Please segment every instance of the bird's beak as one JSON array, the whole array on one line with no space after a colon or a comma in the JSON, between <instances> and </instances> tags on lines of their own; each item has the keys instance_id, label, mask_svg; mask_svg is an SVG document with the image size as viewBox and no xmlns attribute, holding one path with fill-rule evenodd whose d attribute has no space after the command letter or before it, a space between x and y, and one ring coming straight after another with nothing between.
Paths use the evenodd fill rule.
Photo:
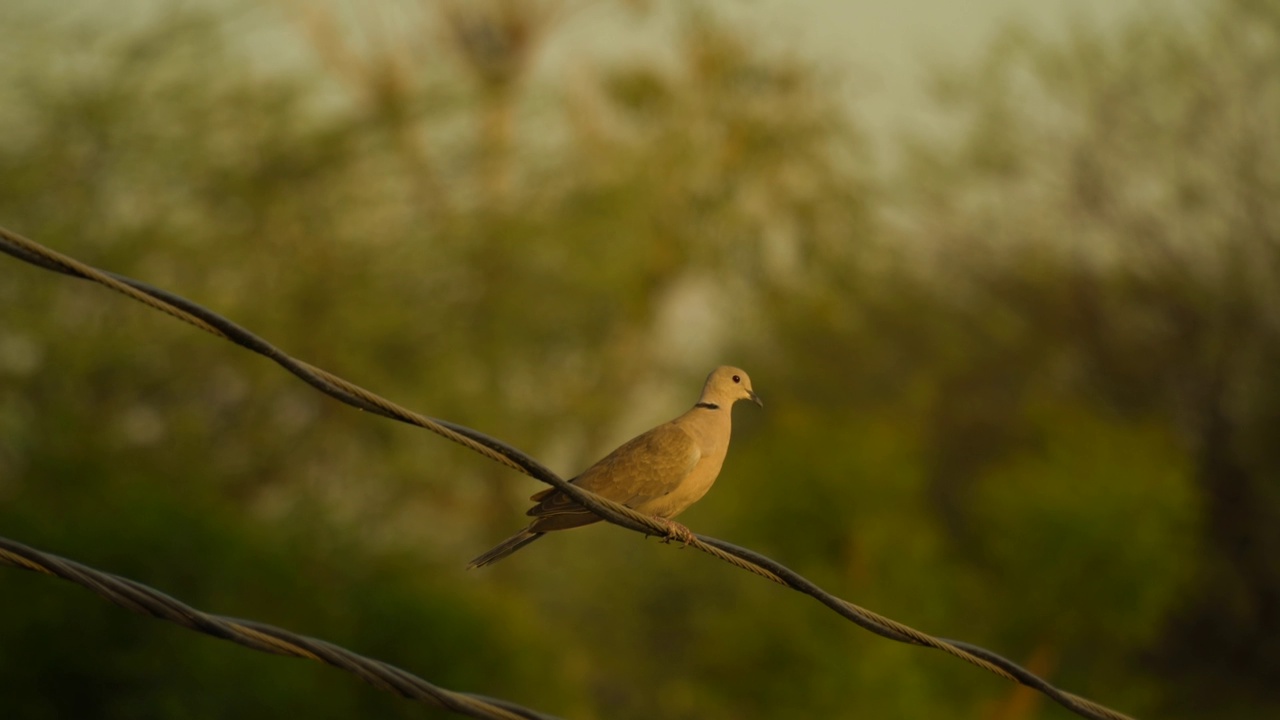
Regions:
<instances>
[{"instance_id":1,"label":"bird's beak","mask_svg":"<svg viewBox=\"0 0 1280 720\"><path fill-rule=\"evenodd\" d=\"M748 392L749 398L751 401L761 407L765 406L764 405L763 401L754 391L750 390Z\"/></svg>"}]
</instances>

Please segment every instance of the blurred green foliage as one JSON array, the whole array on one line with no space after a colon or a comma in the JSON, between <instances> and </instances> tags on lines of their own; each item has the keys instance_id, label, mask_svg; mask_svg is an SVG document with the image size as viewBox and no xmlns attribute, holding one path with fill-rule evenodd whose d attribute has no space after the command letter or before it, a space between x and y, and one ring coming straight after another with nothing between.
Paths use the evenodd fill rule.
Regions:
<instances>
[{"instance_id":1,"label":"blurred green foliage","mask_svg":"<svg viewBox=\"0 0 1280 720\"><path fill-rule=\"evenodd\" d=\"M172 290L225 314L298 356L413 407L503 437L570 475L625 438L681 410L710 366L730 360L751 370L767 410L740 409L735 444L716 490L686 517L695 529L767 552L840 595L919 628L992 647L1068 689L1139 716L1252 718L1280 712L1280 375L1280 15L1273 3L1220 0L1181 20L1154 14L1115 34L1078 26L1060 43L1010 31L980 64L939 75L937 137L903 136L900 168L872 168L865 138L828 88L835 79L775 52L708 10L625 4L614 11L661 28L658 52L535 72L565 18L540 3L384 4L357 16L303 3L201 16L159 14L115 27L18 3L0 10L0 223L82 260ZM957 661L862 633L811 601L729 568L602 525L554 537L486 572L463 573L464 561L516 527L532 484L438 439L339 407L263 361L108 292L6 260L0 275L0 533L156 587L205 610L278 624L381 658L448 687L495 695L569 717L1067 717L1065 712ZM7 717L422 717L424 710L321 667L265 656L130 615L62 582L5 570L0 688ZM311 54L312 64L285 64L245 29L268 25Z\"/></svg>"}]
</instances>

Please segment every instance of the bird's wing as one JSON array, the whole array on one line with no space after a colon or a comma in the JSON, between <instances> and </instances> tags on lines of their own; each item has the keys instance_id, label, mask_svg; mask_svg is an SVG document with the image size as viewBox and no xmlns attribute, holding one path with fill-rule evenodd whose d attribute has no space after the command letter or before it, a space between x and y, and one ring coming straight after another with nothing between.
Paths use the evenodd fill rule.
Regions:
<instances>
[{"instance_id":1,"label":"bird's wing","mask_svg":"<svg viewBox=\"0 0 1280 720\"><path fill-rule=\"evenodd\" d=\"M645 433L623 445L587 470L575 482L580 486L631 507L673 491L685 480L701 458L702 452L694 438L676 423L667 423Z\"/></svg>"},{"instance_id":2,"label":"bird's wing","mask_svg":"<svg viewBox=\"0 0 1280 720\"><path fill-rule=\"evenodd\" d=\"M632 439L589 468L572 481L576 485L630 507L639 506L676 490L697 464L702 454L694 438L676 424L667 423ZM599 518L560 491L544 490L533 497L539 502L527 513L536 518L531 528L540 531L573 527L592 522Z\"/></svg>"}]
</instances>

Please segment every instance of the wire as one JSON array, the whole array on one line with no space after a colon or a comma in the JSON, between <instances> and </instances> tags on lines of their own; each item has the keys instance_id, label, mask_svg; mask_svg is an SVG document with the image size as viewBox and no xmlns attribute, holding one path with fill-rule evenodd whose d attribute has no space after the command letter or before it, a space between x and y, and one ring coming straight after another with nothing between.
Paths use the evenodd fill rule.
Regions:
<instances>
[{"instance_id":1,"label":"wire","mask_svg":"<svg viewBox=\"0 0 1280 720\"><path fill-rule=\"evenodd\" d=\"M294 358L235 323L184 298L127 277L92 268L0 226L0 251L45 269L97 282L187 323L267 357L322 392L352 406L391 419L425 428L499 463L559 489L607 521L644 534L680 541L737 567L803 593L870 632L895 641L937 649L1001 677L1036 690L1079 716L1100 720L1133 720L1129 716L1058 688L1006 658L973 644L931 636L833 595L778 562L757 553L714 538L678 532L684 528L647 515L568 483L530 456L512 446L470 428L416 413L332 374Z\"/></svg>"},{"instance_id":2,"label":"wire","mask_svg":"<svg viewBox=\"0 0 1280 720\"><path fill-rule=\"evenodd\" d=\"M141 583L97 570L67 559L45 553L0 536L0 563L64 579L82 586L115 604L137 613L175 623L183 627L267 653L308 659L330 665L350 673L379 689L468 716L490 720L552 720L552 717L503 700L441 688L392 665L363 656L322 640L298 635L271 625L204 613Z\"/></svg>"}]
</instances>

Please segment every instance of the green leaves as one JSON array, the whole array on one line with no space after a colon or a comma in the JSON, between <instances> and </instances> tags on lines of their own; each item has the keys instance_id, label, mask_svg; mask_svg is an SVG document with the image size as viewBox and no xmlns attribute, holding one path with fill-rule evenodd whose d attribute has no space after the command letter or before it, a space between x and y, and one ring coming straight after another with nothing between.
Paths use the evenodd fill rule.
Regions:
<instances>
[{"instance_id":1,"label":"green leaves","mask_svg":"<svg viewBox=\"0 0 1280 720\"><path fill-rule=\"evenodd\" d=\"M5 224L50 246L202 301L299 356L421 410L494 433L569 475L685 404L708 367L729 360L749 369L770 405L759 416L740 413L728 462L715 490L683 519L696 529L763 550L856 602L932 631L1035 662L1058 683L1142 716L1189 717L1179 695L1219 698L1247 686L1275 687L1261 648L1276 646L1259 609L1276 591L1269 540L1276 522L1277 314L1277 26L1261 3L1221 2L1196 23L1146 22L1110 35L1079 28L1062 44L1011 34L982 66L958 69L934 140L915 140L898 175L870 165L865 139L834 98L838 79L766 50L751 31L691 12L660 28L657 54L577 63L572 74L527 72L544 40L559 32L555 15L448 17L466 52L453 56L407 11L380 44L344 37L341 23L286 26L319 60L305 72L263 72L233 19L169 19L109 42L55 42L104 34L43 25L0 93L0 212ZM252 615L393 660L443 683L568 715L693 717L1033 715L1004 685L940 657L868 638L766 583L603 527L569 533L486 575L461 571L467 557L520 524L523 497L539 488L433 438L338 407L263 362L89 286L0 262L0 521L16 538L136 576L209 610ZM419 712L319 669L213 649L29 579L14 579L0 688L11 706L38 717L57 688L96 681L99 714L173 714L194 696L210 717ZM487 22L499 22L506 65L477 69ZM1254 716L1279 702L1264 690Z\"/></svg>"}]
</instances>

